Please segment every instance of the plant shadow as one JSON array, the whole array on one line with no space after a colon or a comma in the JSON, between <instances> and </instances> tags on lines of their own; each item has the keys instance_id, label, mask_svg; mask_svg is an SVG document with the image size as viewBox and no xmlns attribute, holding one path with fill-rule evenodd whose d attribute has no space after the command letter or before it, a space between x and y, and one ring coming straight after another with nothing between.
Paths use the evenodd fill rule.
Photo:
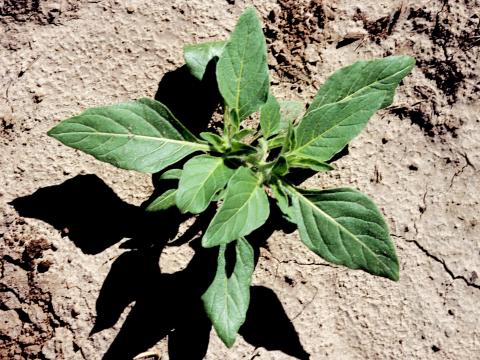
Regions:
<instances>
[{"instance_id":1,"label":"plant shadow","mask_svg":"<svg viewBox=\"0 0 480 360\"><path fill-rule=\"evenodd\" d=\"M139 207L125 203L96 175L79 175L60 184L39 189L30 195L16 199L10 203L21 216L43 220L56 228L86 254L95 255L127 238L120 246L125 250L112 264L96 300L96 320L90 334L97 333L115 325L126 308L134 303L119 331L102 359L130 359L153 346L168 335L168 350L170 359L203 359L207 351L212 326L204 311L201 296L207 289L214 277L218 250L202 248L197 234L205 230L215 210L212 206L203 214L196 217L194 222L183 234L179 234L180 225L190 217L174 209L151 213L145 211L146 206L160 194L174 184L173 180L159 180L156 173L152 178L155 190L150 199ZM252 286L250 307L240 333L246 341L255 347L263 347L269 350L278 350L299 359L309 359L309 355L304 349L293 325L287 316L278 298L272 290L261 286ZM212 89L216 88L213 68L209 66L206 79L198 81L189 74L185 66L165 75L161 82L155 98L166 104L179 119L195 134L206 129L220 98ZM258 261L260 247L265 246L268 238L274 230L293 231L291 225L282 218L276 206L271 204L272 213L267 223L247 238L255 249L255 261ZM194 253L192 259L184 269L171 274L161 272L160 256L165 247L190 246ZM198 98L199 94L206 96L203 100Z\"/></svg>"}]
</instances>

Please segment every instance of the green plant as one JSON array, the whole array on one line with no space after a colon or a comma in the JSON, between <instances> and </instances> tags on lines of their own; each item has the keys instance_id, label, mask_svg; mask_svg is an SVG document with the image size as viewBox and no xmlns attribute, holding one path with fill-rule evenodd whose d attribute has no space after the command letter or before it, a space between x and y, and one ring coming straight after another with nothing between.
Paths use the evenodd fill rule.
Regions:
<instances>
[{"instance_id":1,"label":"green plant","mask_svg":"<svg viewBox=\"0 0 480 360\"><path fill-rule=\"evenodd\" d=\"M47 133L65 144L121 168L149 173L164 171L160 178L178 179L178 187L167 191L149 205L146 211L159 211L175 205L183 212L201 213L213 202L220 202L216 213L203 235L202 242L203 247L219 247L217 270L214 280L202 297L206 311L220 337L227 346L232 346L239 328L244 322L249 304L249 289L254 268L253 248L245 237L264 224L269 216L269 196L274 198L287 219L298 226L301 239L311 250L329 262L395 280L399 279L399 264L387 225L378 209L368 197L354 189L342 188L323 190L307 190L298 188L289 181L288 174L298 168L324 172L334 169L328 162L360 132L374 113L392 103L395 87L414 65L414 59L407 56L393 56L370 61L359 61L336 72L328 78L301 119L303 104L291 101L278 101L270 91L265 40L260 23L253 9L248 9L241 15L229 41L186 46L184 52L186 63L194 77L202 79L208 64L215 59L218 88L224 100L224 126L221 134L205 132L196 137L160 102L144 98L136 101L89 109L77 116L64 120ZM227 275L225 249L235 244L236 260L231 276ZM256 111L260 111L259 128L246 128L244 120ZM190 155L183 168L165 169Z\"/></svg>"}]
</instances>

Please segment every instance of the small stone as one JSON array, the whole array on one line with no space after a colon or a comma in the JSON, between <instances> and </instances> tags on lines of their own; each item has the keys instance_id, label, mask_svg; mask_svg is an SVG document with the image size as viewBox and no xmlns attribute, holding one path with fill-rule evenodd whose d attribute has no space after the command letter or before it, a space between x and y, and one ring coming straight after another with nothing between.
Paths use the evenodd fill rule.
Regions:
<instances>
[{"instance_id":1,"label":"small stone","mask_svg":"<svg viewBox=\"0 0 480 360\"><path fill-rule=\"evenodd\" d=\"M73 305L75 306L72 306L71 311L71 315L74 319L75 318L80 314L80 310L78 306L77 305Z\"/></svg>"},{"instance_id":2,"label":"small stone","mask_svg":"<svg viewBox=\"0 0 480 360\"><path fill-rule=\"evenodd\" d=\"M137 9L137 7L136 6L132 4L128 4L126 7L126 10L128 14L130 14L134 13Z\"/></svg>"},{"instance_id":3,"label":"small stone","mask_svg":"<svg viewBox=\"0 0 480 360\"><path fill-rule=\"evenodd\" d=\"M2 304L4 308L13 309L20 308L21 304L18 298L12 293L7 291L7 292L2 293L2 295L0 301Z\"/></svg>"},{"instance_id":4,"label":"small stone","mask_svg":"<svg viewBox=\"0 0 480 360\"><path fill-rule=\"evenodd\" d=\"M306 48L304 53L306 61L310 63L315 63L319 61L320 61L320 57L318 53L317 47L313 44L309 44Z\"/></svg>"},{"instance_id":5,"label":"small stone","mask_svg":"<svg viewBox=\"0 0 480 360\"><path fill-rule=\"evenodd\" d=\"M6 311L0 311L0 335L13 339L15 339L19 337L22 331L22 322L19 317L16 311L12 310Z\"/></svg>"}]
</instances>

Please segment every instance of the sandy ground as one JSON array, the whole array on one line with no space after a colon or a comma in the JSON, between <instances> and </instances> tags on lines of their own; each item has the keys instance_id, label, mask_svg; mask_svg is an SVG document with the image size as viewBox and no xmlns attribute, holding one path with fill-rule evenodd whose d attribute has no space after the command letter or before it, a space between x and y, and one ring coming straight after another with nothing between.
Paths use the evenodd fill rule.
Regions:
<instances>
[{"instance_id":1,"label":"sandy ground","mask_svg":"<svg viewBox=\"0 0 480 360\"><path fill-rule=\"evenodd\" d=\"M480 4L479 0L382 1L310 0L200 1L0 0L0 355L1 359L128 359L150 348L150 359L373 359L480 359L480 175ZM399 88L394 104L374 117L364 132L349 146L349 154L336 162L339 170L310 178L306 184L319 187L351 185L367 193L379 204L391 227L401 263L401 280L397 283L329 265L307 251L295 232L275 231L259 252L249 317L233 349L226 349L206 322L197 298L206 283L198 274L211 267L212 254L199 249L194 238L199 227L173 211L156 217L146 217L138 206L148 199L154 189L150 176L119 170L47 138L46 131L61 120L91 106L156 95L193 127L200 127L209 99L196 100L194 93L205 93L204 86L189 79L182 67L182 44L226 37L245 5L254 4L264 19L274 91L281 98L309 101L331 71L357 60L396 54L410 54L417 58L417 66ZM190 228L178 241L168 242Z\"/></svg>"}]
</instances>

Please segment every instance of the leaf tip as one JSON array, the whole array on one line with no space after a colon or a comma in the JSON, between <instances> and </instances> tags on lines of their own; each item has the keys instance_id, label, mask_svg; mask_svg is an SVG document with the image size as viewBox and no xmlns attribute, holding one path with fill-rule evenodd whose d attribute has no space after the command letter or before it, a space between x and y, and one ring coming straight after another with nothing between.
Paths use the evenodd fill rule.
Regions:
<instances>
[{"instance_id":1,"label":"leaf tip","mask_svg":"<svg viewBox=\"0 0 480 360\"><path fill-rule=\"evenodd\" d=\"M210 238L205 235L202 238L201 243L203 248L211 248L215 246L217 244L213 244Z\"/></svg>"},{"instance_id":2,"label":"leaf tip","mask_svg":"<svg viewBox=\"0 0 480 360\"><path fill-rule=\"evenodd\" d=\"M236 339L234 335L234 337L227 336L226 334L218 334L223 343L228 347L226 348L232 348L234 344Z\"/></svg>"},{"instance_id":3,"label":"leaf tip","mask_svg":"<svg viewBox=\"0 0 480 360\"><path fill-rule=\"evenodd\" d=\"M400 275L398 270L396 270L390 273L388 278L393 281L398 282L400 279Z\"/></svg>"},{"instance_id":4,"label":"leaf tip","mask_svg":"<svg viewBox=\"0 0 480 360\"><path fill-rule=\"evenodd\" d=\"M58 129L58 125L55 126L51 128L51 129L47 131L47 134L48 136L53 138L58 139L58 135L57 131Z\"/></svg>"}]
</instances>

